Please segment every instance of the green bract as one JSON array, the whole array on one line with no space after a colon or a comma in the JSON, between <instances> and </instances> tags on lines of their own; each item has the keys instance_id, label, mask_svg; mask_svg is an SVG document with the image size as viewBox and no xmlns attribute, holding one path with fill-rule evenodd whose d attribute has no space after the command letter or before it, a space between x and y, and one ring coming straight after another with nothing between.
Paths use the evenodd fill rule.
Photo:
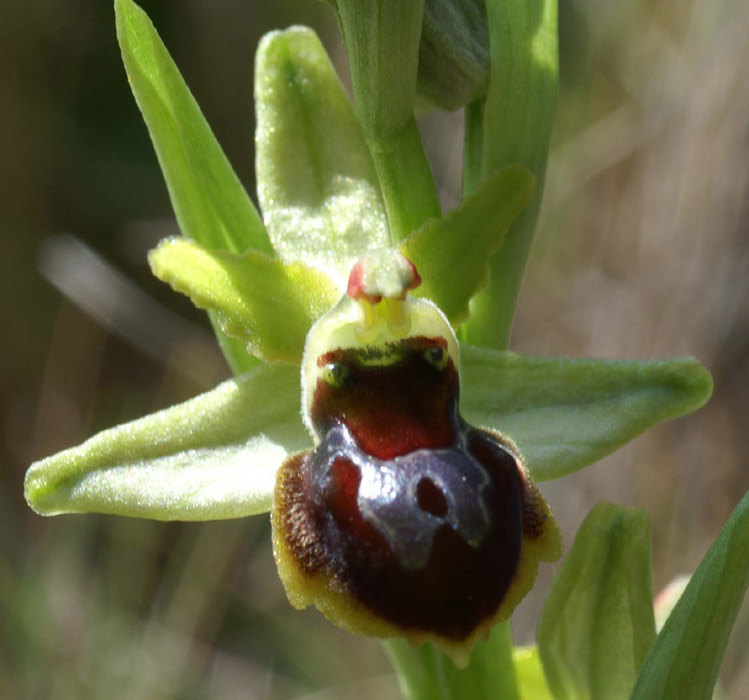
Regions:
<instances>
[{"instance_id":1,"label":"green bract","mask_svg":"<svg viewBox=\"0 0 749 700\"><path fill-rule=\"evenodd\" d=\"M425 103L447 111L456 110L479 98L485 93L489 80L490 59L485 0L425 0L419 55L417 94Z\"/></svg>"},{"instance_id":2,"label":"green bract","mask_svg":"<svg viewBox=\"0 0 749 700\"><path fill-rule=\"evenodd\" d=\"M655 424L694 411L708 399L712 389L710 374L693 358L648 362L525 357L507 351L514 306L540 206L557 85L556 1L486 0L459 0L337 0L333 5L349 54L355 106L349 100L314 32L300 27L266 35L256 57L257 177L261 218L227 160L147 16L130 0L116 0L117 32L129 81L150 133L184 238L165 240L149 256L154 274L208 311L235 377L193 400L98 434L83 444L33 464L26 477L26 499L41 514L98 512L163 520L198 520L243 517L269 510L276 470L285 457L311 445L301 417L299 364L309 328L341 299L353 261L373 249L394 246L415 264L424 282L415 292L440 306L461 339L461 410L470 423L504 433L517 444L535 480L554 479L588 466ZM707 696L714 683L725 640L749 579L749 501L745 498L698 570L654 645L647 518L642 513L604 505L594 510L583 525L546 603L536 647L511 652L509 626L500 624L462 672L429 645L415 651L397 639L388 645L407 697L620 697L635 688L635 698ZM463 202L443 217L413 112L418 87L433 104L452 108L473 100L467 108Z\"/></svg>"},{"instance_id":3,"label":"green bract","mask_svg":"<svg viewBox=\"0 0 749 700\"><path fill-rule=\"evenodd\" d=\"M629 695L640 667L655 637L655 625L653 605L649 520L644 512L603 503L594 508L580 527L571 550L554 582L539 623L538 636L539 649L550 688L556 698L621 698Z\"/></svg>"}]
</instances>

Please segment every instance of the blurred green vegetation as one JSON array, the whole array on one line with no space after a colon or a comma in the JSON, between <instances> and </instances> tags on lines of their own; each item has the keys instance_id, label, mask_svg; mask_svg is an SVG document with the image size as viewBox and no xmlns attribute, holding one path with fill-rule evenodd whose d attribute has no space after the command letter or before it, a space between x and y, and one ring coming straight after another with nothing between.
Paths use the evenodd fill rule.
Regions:
<instances>
[{"instance_id":1,"label":"blurred green vegetation","mask_svg":"<svg viewBox=\"0 0 749 700\"><path fill-rule=\"evenodd\" d=\"M145 252L175 228L163 179L121 66L110 3L83 0L7 0L0 8L0 122L4 175L0 195L0 322L3 328L0 370L0 698L388 698L396 695L395 683L379 644L343 634L314 612L296 613L286 601L272 563L268 523L264 518L202 525L168 524L91 516L42 520L27 509L22 498L23 472L31 461L79 442L98 430L190 397L229 375L202 314L148 275ZM541 228L521 297L513 349L536 354L654 358L693 353L712 370L717 384L712 404L696 414L652 432L590 470L543 487L561 522L568 542L590 506L604 498L645 508L651 514L656 591L677 574L693 570L749 482L749 369L748 122L749 6L736 0L627 0L617 3L565 0L560 4L562 87ZM254 49L263 32L299 22L315 27L341 70L346 61L324 3L307 0L261 3L248 0L142 0L243 181L254 197L252 76ZM460 181L460 115L428 116L421 125L446 204L456 203ZM749 695L749 614L736 627L722 672L727 698ZM546 589L542 583L522 606L513 623L518 642L530 641Z\"/></svg>"}]
</instances>

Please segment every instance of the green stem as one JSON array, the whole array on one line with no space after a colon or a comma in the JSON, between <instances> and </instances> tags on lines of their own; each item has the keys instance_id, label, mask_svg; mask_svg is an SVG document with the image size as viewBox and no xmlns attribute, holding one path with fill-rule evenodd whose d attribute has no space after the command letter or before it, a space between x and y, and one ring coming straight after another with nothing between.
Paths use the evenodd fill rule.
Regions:
<instances>
[{"instance_id":1,"label":"green stem","mask_svg":"<svg viewBox=\"0 0 749 700\"><path fill-rule=\"evenodd\" d=\"M463 198L475 192L481 183L482 165L484 111L485 100L481 98L467 105L464 110L465 120L464 135L463 170Z\"/></svg>"},{"instance_id":2,"label":"green stem","mask_svg":"<svg viewBox=\"0 0 749 700\"><path fill-rule=\"evenodd\" d=\"M441 208L431 167L425 153L418 128L413 117L405 128L395 136L385 140L371 141L369 145L385 203L390 228L391 240L394 245L403 240L407 235L421 226L428 217L441 217Z\"/></svg>"},{"instance_id":3,"label":"green stem","mask_svg":"<svg viewBox=\"0 0 749 700\"><path fill-rule=\"evenodd\" d=\"M471 320L466 325L463 335L467 342L497 349L507 349L520 285L533 239L541 203L550 136L555 111L558 80L557 35L557 0L487 0L491 55L491 78L483 110L483 133L478 137L475 108L469 108L467 115L468 147L472 151L465 185L475 187L476 145L481 144L481 181L494 171L513 162L529 168L536 177L536 189L531 202L509 230L502 249L490 259L491 281L485 290L471 301Z\"/></svg>"},{"instance_id":4,"label":"green stem","mask_svg":"<svg viewBox=\"0 0 749 700\"><path fill-rule=\"evenodd\" d=\"M488 641L478 643L468 666L464 669L457 668L452 661L433 644L426 644L414 650L402 638L385 641L386 651L397 672L402 694L406 700L519 700L519 696L512 654L512 641L510 625L507 621L494 628Z\"/></svg>"}]
</instances>

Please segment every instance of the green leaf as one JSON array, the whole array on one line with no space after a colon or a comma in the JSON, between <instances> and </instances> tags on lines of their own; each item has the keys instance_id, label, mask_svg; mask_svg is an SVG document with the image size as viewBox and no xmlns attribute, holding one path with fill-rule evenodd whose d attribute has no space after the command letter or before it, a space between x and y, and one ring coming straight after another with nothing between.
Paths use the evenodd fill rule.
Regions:
<instances>
[{"instance_id":1,"label":"green leaf","mask_svg":"<svg viewBox=\"0 0 749 700\"><path fill-rule=\"evenodd\" d=\"M519 698L513 663L511 631L508 623L501 623L493 629L489 639L485 642L478 642L467 667L462 669L455 666L452 660L431 643L425 644L416 649L410 647L402 638L385 641L386 650L397 672L402 693L407 700L493 700L497 698L504 700L515 700Z\"/></svg>"},{"instance_id":2,"label":"green leaf","mask_svg":"<svg viewBox=\"0 0 749 700\"><path fill-rule=\"evenodd\" d=\"M528 201L533 190L533 178L527 170L519 166L510 166L491 176L475 194L465 199L461 205L441 219L430 219L421 228L410 235L399 247L400 251L415 264L422 278L422 285L413 293L432 300L440 307L454 327L467 320L469 300L488 282L487 258L500 247L509 226Z\"/></svg>"},{"instance_id":3,"label":"green leaf","mask_svg":"<svg viewBox=\"0 0 749 700\"><path fill-rule=\"evenodd\" d=\"M130 84L151 136L168 188L177 219L183 234L209 247L237 252L253 249L273 255L273 249L259 215L216 140L192 95L146 14L130 0L115 0L117 34Z\"/></svg>"},{"instance_id":4,"label":"green leaf","mask_svg":"<svg viewBox=\"0 0 749 700\"><path fill-rule=\"evenodd\" d=\"M513 661L521 700L554 700L546 681L537 646L529 647L514 647L513 652Z\"/></svg>"},{"instance_id":5,"label":"green leaf","mask_svg":"<svg viewBox=\"0 0 749 700\"><path fill-rule=\"evenodd\" d=\"M508 347L511 327L518 293L535 230L543 192L550 136L556 105L558 79L557 0L486 0L486 6L489 26L491 69L488 91L482 103L471 105L466 122L466 170L464 182L469 192L494 171L514 162L526 167L536 176L536 186L530 203L512 226L501 249L490 261L491 281L487 288L471 302L471 318L463 332L465 342L502 350Z\"/></svg>"},{"instance_id":6,"label":"green leaf","mask_svg":"<svg viewBox=\"0 0 749 700\"><path fill-rule=\"evenodd\" d=\"M183 234L213 248L241 252L251 248L273 255L273 249L259 215L223 152L179 72L146 14L130 0L115 0L117 35L131 88L149 131L167 186L178 223ZM258 363L235 340L224 335L211 317L216 335L227 360L235 373L246 371Z\"/></svg>"},{"instance_id":7,"label":"green leaf","mask_svg":"<svg viewBox=\"0 0 749 700\"><path fill-rule=\"evenodd\" d=\"M304 27L293 27L285 31L268 33L261 41L255 61L255 98L257 114L256 153L259 200L267 227L277 252L285 261L304 261L342 279L340 286L344 290L351 265L368 250L388 246L387 220L374 167L353 108L318 38L312 30Z\"/></svg>"},{"instance_id":8,"label":"green leaf","mask_svg":"<svg viewBox=\"0 0 749 700\"><path fill-rule=\"evenodd\" d=\"M324 273L300 263L286 263L251 250L241 256L223 251L211 251L192 241L174 237L164 241L149 254L149 261L154 275L171 285L175 290L188 295L196 306L217 312L218 321L225 332L244 341L251 353L266 361L279 361L300 364L306 336L313 323L336 303L340 295L332 281Z\"/></svg>"},{"instance_id":9,"label":"green leaf","mask_svg":"<svg viewBox=\"0 0 749 700\"><path fill-rule=\"evenodd\" d=\"M658 422L678 417L694 411L706 402L712 392L712 380L706 369L694 358L647 362L531 357L461 345L462 391L461 408L466 419L473 424L499 430L517 443L535 479L539 481L558 478L587 466L609 454Z\"/></svg>"},{"instance_id":10,"label":"green leaf","mask_svg":"<svg viewBox=\"0 0 749 700\"><path fill-rule=\"evenodd\" d=\"M655 698L666 700L710 698L717 679L719 669L728 639L749 583L749 493L747 493L732 514L690 581L649 653L641 670L632 697L637 700Z\"/></svg>"},{"instance_id":11,"label":"green leaf","mask_svg":"<svg viewBox=\"0 0 749 700\"><path fill-rule=\"evenodd\" d=\"M441 216L441 209L435 183L413 115L424 0L337 0L337 17L348 54L357 112L375 165L386 207L392 242L397 243L422 225L427 218Z\"/></svg>"},{"instance_id":12,"label":"green leaf","mask_svg":"<svg viewBox=\"0 0 749 700\"><path fill-rule=\"evenodd\" d=\"M538 645L546 677L555 698L585 699L628 698L638 671L655 637L652 584L649 519L644 511L601 503L590 512L580 527L572 547L554 580L539 622Z\"/></svg>"},{"instance_id":13,"label":"green leaf","mask_svg":"<svg viewBox=\"0 0 749 700\"><path fill-rule=\"evenodd\" d=\"M260 366L246 374L223 383L213 390L186 402L132 422L100 433L81 445L33 464L26 474L25 496L32 509L43 515L95 512L164 520L205 520L241 517L269 510L276 470L287 454L308 446L309 440L299 417L299 368L271 364Z\"/></svg>"}]
</instances>

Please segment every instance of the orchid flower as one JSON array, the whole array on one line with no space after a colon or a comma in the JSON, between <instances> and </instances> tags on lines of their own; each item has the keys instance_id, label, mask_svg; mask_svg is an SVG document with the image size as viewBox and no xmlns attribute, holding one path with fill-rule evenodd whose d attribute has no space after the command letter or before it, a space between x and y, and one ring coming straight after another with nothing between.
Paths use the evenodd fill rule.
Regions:
<instances>
[{"instance_id":1,"label":"orchid flower","mask_svg":"<svg viewBox=\"0 0 749 700\"><path fill-rule=\"evenodd\" d=\"M41 515L96 512L161 520L211 520L272 514L276 560L290 600L297 607L314 604L335 623L354 632L407 639L414 646L431 639L465 667L478 640L490 637L533 583L538 563L561 555L560 533L536 483L564 476L592 464L660 421L682 416L704 404L711 391L711 377L695 358L648 362L520 356L506 350L515 302L539 210L556 87L556 6L545 0L533 17L520 0L504 3L468 3L340 0L332 4L349 53L355 108L314 32L300 26L266 35L257 50L255 73L257 179L260 214L240 183L150 21L131 0L116 0L117 31L128 78L153 140L183 237L165 240L148 256L153 273L207 311L234 377L199 397L91 437L87 442L33 464L26 477L26 500ZM459 207L443 214L413 115L416 101L440 107L466 107L465 192ZM413 696L421 682L409 676L409 650L396 642L389 647Z\"/></svg>"}]
</instances>

